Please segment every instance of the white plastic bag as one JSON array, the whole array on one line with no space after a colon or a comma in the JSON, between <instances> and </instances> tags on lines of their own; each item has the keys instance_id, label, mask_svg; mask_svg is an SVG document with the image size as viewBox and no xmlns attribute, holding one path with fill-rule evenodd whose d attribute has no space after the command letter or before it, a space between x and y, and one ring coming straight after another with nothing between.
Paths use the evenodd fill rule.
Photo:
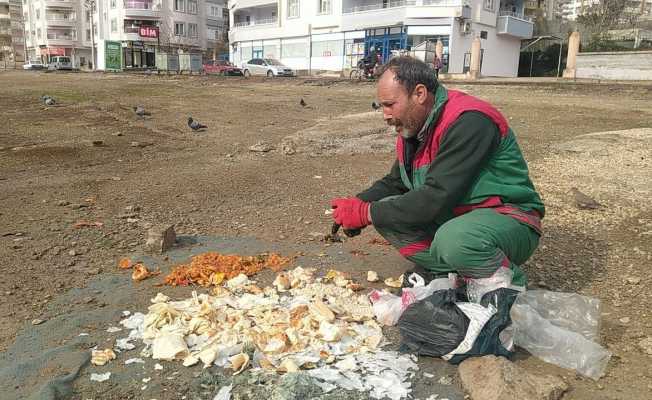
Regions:
<instances>
[{"instance_id":1,"label":"white plastic bag","mask_svg":"<svg viewBox=\"0 0 652 400\"><path fill-rule=\"evenodd\" d=\"M467 279L467 296L470 302L479 304L485 294L500 288L512 288L516 290L520 290L520 288L512 286L513 271L511 269L504 267L500 267L491 277L476 279Z\"/></svg>"},{"instance_id":2,"label":"white plastic bag","mask_svg":"<svg viewBox=\"0 0 652 400\"><path fill-rule=\"evenodd\" d=\"M610 357L611 353L592 340L598 337L599 300L571 293L562 293L537 290L523 293L518 296L510 311L514 332L514 344L547 362L578 371L581 374L595 380L603 376Z\"/></svg>"},{"instance_id":3,"label":"white plastic bag","mask_svg":"<svg viewBox=\"0 0 652 400\"><path fill-rule=\"evenodd\" d=\"M413 273L408 278L408 282L414 286L410 288L402 288L402 294L400 297L384 291L373 290L369 296L373 306L373 311L378 321L385 325L391 326L396 324L405 309L415 302L422 300L431 295L438 290L454 288L456 278L456 274L449 274L448 278L441 278L432 280L428 285L425 285L425 281L420 275Z\"/></svg>"}]
</instances>

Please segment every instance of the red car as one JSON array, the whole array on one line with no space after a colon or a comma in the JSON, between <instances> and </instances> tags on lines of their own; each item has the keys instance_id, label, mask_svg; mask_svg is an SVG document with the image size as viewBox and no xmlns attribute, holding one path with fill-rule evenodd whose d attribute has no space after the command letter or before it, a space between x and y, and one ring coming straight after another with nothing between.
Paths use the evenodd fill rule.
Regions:
<instances>
[{"instance_id":1,"label":"red car","mask_svg":"<svg viewBox=\"0 0 652 400\"><path fill-rule=\"evenodd\" d=\"M234 76L242 76L243 74L242 70L238 67L234 66L228 61L222 60L218 60L214 61L210 60L203 63L203 69L204 73L209 74L214 74Z\"/></svg>"}]
</instances>

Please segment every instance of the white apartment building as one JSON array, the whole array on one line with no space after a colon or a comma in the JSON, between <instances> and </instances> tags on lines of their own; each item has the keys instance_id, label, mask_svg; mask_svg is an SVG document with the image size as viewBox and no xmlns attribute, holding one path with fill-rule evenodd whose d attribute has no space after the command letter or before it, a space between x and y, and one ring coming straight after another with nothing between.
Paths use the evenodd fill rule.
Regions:
<instances>
[{"instance_id":1,"label":"white apartment building","mask_svg":"<svg viewBox=\"0 0 652 400\"><path fill-rule=\"evenodd\" d=\"M19 62L23 62L25 57L24 38L22 18L22 5L21 0L0 0L0 61L6 63Z\"/></svg>"},{"instance_id":2,"label":"white apartment building","mask_svg":"<svg viewBox=\"0 0 652 400\"><path fill-rule=\"evenodd\" d=\"M80 0L26 0L23 4L23 10L28 58L34 60L39 59L46 63L54 56L70 56L75 69L85 65L91 60L91 37L84 32L90 32L90 18L83 18L87 16Z\"/></svg>"},{"instance_id":3,"label":"white apartment building","mask_svg":"<svg viewBox=\"0 0 652 400\"><path fill-rule=\"evenodd\" d=\"M512 77L517 75L521 39L532 38L533 22L524 15L524 0L229 0L231 22L229 36L231 60L238 65L252 58L275 58L296 70L312 72L321 71L341 71L355 66L358 60L375 47L382 51L384 62L390 57L393 51L415 47L426 42L436 42L439 38L444 44L444 72L463 73L469 69L471 43L475 37L481 37L482 53L481 75Z\"/></svg>"},{"instance_id":4,"label":"white apartment building","mask_svg":"<svg viewBox=\"0 0 652 400\"><path fill-rule=\"evenodd\" d=\"M216 59L219 54L228 52L229 11L227 5L227 0L206 0L206 19L207 41L207 53L212 59Z\"/></svg>"},{"instance_id":5,"label":"white apartment building","mask_svg":"<svg viewBox=\"0 0 652 400\"><path fill-rule=\"evenodd\" d=\"M206 49L207 29L206 0L95 0L92 14L85 0L24 0L24 14L28 53L31 59L41 58L43 62L48 62L50 57L62 55L71 57L74 68L89 68L93 62L91 48L94 43L98 70L104 67L103 53L106 42L120 43L121 49L122 69L151 68L155 66L155 53L157 48L167 52L201 52Z\"/></svg>"},{"instance_id":6,"label":"white apartment building","mask_svg":"<svg viewBox=\"0 0 652 400\"><path fill-rule=\"evenodd\" d=\"M120 42L122 47L122 68L128 69L151 68L155 67L157 48L167 53L188 52L203 52L206 48L206 0L98 0L94 18L96 29L94 38L98 49L98 69L104 69L103 50L106 42Z\"/></svg>"}]
</instances>

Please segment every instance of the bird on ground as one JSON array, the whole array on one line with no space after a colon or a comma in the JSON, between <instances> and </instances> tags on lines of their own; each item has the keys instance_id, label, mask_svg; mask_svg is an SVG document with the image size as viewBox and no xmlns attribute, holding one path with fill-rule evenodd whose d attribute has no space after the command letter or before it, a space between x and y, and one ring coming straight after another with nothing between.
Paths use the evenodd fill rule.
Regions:
<instances>
[{"instance_id":1,"label":"bird on ground","mask_svg":"<svg viewBox=\"0 0 652 400\"><path fill-rule=\"evenodd\" d=\"M197 131L208 128L207 126L200 123L196 121L194 121L192 117L189 117L187 123L190 128L194 131Z\"/></svg>"},{"instance_id":2,"label":"bird on ground","mask_svg":"<svg viewBox=\"0 0 652 400\"><path fill-rule=\"evenodd\" d=\"M374 110L377 110L381 108L382 107L381 104L377 103L378 102L373 101L371 105Z\"/></svg>"},{"instance_id":3,"label":"bird on ground","mask_svg":"<svg viewBox=\"0 0 652 400\"><path fill-rule=\"evenodd\" d=\"M52 106L56 104L56 100L52 97L48 95L45 95L41 96L41 99L45 105L50 106Z\"/></svg>"},{"instance_id":4,"label":"bird on ground","mask_svg":"<svg viewBox=\"0 0 652 400\"><path fill-rule=\"evenodd\" d=\"M302 97L299 104L303 107L306 107L307 105L307 104L304 100Z\"/></svg>"},{"instance_id":5,"label":"bird on ground","mask_svg":"<svg viewBox=\"0 0 652 400\"><path fill-rule=\"evenodd\" d=\"M571 188L571 192L573 195L576 206L580 209L599 209L602 205L595 200L589 196L579 191L576 187Z\"/></svg>"},{"instance_id":6,"label":"bird on ground","mask_svg":"<svg viewBox=\"0 0 652 400\"><path fill-rule=\"evenodd\" d=\"M152 116L150 112L145 110L142 106L134 106L133 109L136 115L140 117L148 116Z\"/></svg>"}]
</instances>

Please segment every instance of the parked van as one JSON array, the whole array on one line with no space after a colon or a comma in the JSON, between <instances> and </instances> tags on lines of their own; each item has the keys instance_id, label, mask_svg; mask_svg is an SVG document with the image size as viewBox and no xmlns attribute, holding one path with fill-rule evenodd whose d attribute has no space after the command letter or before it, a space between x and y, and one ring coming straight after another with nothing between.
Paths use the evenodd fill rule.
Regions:
<instances>
[{"instance_id":1,"label":"parked van","mask_svg":"<svg viewBox=\"0 0 652 400\"><path fill-rule=\"evenodd\" d=\"M49 69L60 70L72 70L72 65L70 57L64 56L56 56L50 58Z\"/></svg>"}]
</instances>

